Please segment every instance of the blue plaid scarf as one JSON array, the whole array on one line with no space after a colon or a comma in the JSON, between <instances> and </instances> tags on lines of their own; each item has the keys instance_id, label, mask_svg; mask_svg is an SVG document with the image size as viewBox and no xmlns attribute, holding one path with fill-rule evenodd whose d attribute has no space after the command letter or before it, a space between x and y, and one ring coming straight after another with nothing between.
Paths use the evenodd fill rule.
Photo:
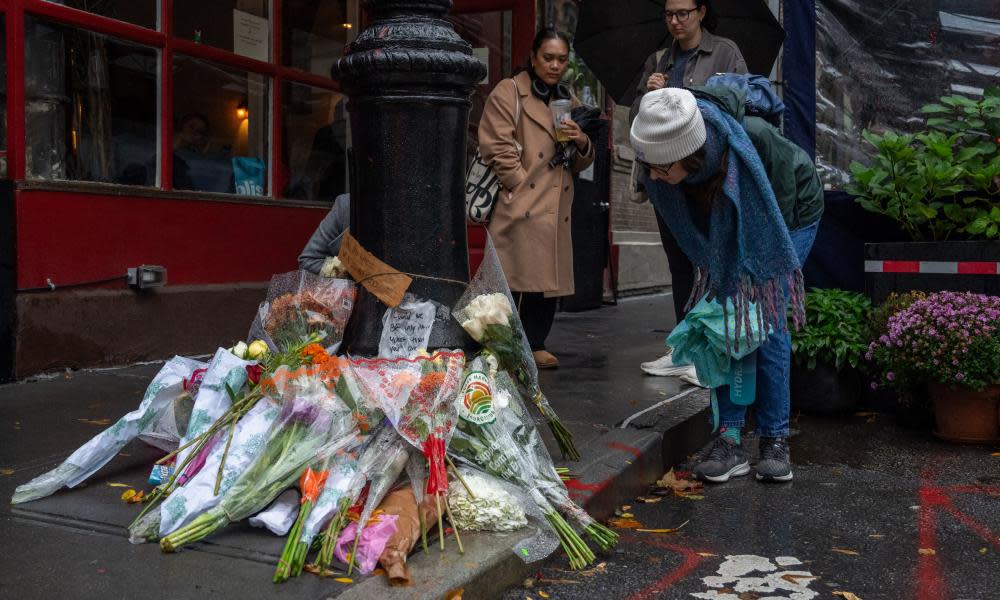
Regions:
<instances>
[{"instance_id":1,"label":"blue plaid scarf","mask_svg":"<svg viewBox=\"0 0 1000 600\"><path fill-rule=\"evenodd\" d=\"M732 299L735 314L735 332L726 331L727 346L732 340L738 352L741 332L750 340L752 319L756 319L758 332L783 331L787 328L786 308L790 301L795 327L804 322L804 294L801 267L760 157L743 127L735 118L709 101L698 99L697 103L706 124L705 162L703 169L689 175L684 184L704 184L720 172L727 149L726 173L719 192L712 202L708 219L709 228L707 235L696 225L692 211L697 209L685 195L682 187L659 181L646 181L645 186L651 202L696 268L694 290L687 302L688 308L702 298L715 299L725 308ZM787 302L785 289L791 290Z\"/></svg>"}]
</instances>

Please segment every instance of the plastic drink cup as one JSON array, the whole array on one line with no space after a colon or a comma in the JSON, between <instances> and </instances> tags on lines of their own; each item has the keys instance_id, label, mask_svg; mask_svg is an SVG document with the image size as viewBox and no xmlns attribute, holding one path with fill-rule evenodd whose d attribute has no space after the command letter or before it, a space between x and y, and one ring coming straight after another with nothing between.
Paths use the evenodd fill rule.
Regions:
<instances>
[{"instance_id":1,"label":"plastic drink cup","mask_svg":"<svg viewBox=\"0 0 1000 600\"><path fill-rule=\"evenodd\" d=\"M567 99L554 99L549 102L550 110L552 114L557 142L567 142L570 140L563 131L563 120L570 115L571 107L571 101Z\"/></svg>"}]
</instances>

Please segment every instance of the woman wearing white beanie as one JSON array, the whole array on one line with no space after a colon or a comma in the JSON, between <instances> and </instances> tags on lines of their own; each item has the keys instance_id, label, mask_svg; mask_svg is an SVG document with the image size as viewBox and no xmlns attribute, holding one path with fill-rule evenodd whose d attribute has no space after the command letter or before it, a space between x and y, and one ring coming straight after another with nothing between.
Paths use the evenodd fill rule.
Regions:
<instances>
[{"instance_id":1,"label":"woman wearing white beanie","mask_svg":"<svg viewBox=\"0 0 1000 600\"><path fill-rule=\"evenodd\" d=\"M696 282L690 298L676 298L691 305L707 297L735 310L736 330L726 332L726 342L739 350L741 326L748 335L753 321L770 334L756 351L756 420L760 443L760 460L755 467L759 481L791 481L792 475L788 443L790 402L789 394L790 342L785 311L790 304L796 326L804 319L802 268L814 240L823 208L822 189L812 159L759 117L744 117L745 97L736 89L716 87L694 87L689 89L665 88L645 94L629 135L639 163L646 171L644 185L651 202L696 268ZM747 408L731 401L728 386L713 390L718 401L719 436L694 473L703 480L719 483L751 471L740 438Z\"/></svg>"}]
</instances>

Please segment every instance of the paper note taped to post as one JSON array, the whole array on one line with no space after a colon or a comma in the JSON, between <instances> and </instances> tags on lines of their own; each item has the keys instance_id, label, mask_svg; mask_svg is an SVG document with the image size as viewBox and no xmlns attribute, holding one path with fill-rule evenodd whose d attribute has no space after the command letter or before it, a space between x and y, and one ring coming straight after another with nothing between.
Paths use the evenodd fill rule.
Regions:
<instances>
[{"instance_id":1,"label":"paper note taped to post","mask_svg":"<svg viewBox=\"0 0 1000 600\"><path fill-rule=\"evenodd\" d=\"M419 350L426 350L435 320L437 309L431 301L418 302L410 294L397 308L388 308L383 318L383 327L379 347L379 357L386 358L410 358L417 355Z\"/></svg>"},{"instance_id":2,"label":"paper note taped to post","mask_svg":"<svg viewBox=\"0 0 1000 600\"><path fill-rule=\"evenodd\" d=\"M338 258L350 274L352 278L389 307L397 307L402 301L405 293L413 279L388 265L363 248L360 244L348 231L343 234Z\"/></svg>"}]
</instances>

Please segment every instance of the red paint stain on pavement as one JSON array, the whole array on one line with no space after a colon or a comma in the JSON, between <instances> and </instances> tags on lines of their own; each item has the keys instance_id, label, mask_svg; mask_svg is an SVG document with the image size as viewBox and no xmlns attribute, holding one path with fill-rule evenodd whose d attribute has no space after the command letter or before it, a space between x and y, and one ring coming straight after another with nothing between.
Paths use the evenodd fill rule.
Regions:
<instances>
[{"instance_id":1,"label":"red paint stain on pavement","mask_svg":"<svg viewBox=\"0 0 1000 600\"><path fill-rule=\"evenodd\" d=\"M680 566L649 586L629 597L628 600L649 600L658 597L677 583L692 573L705 558L697 554L695 550L680 545L657 540L648 536L641 537L629 535L622 538L629 542L638 542L680 554L684 559Z\"/></svg>"},{"instance_id":2,"label":"red paint stain on pavement","mask_svg":"<svg viewBox=\"0 0 1000 600\"><path fill-rule=\"evenodd\" d=\"M592 484L583 483L575 479L570 479L564 482L566 487L571 490L596 493L604 489L609 485L613 478L609 478L600 482Z\"/></svg>"},{"instance_id":3,"label":"red paint stain on pavement","mask_svg":"<svg viewBox=\"0 0 1000 600\"><path fill-rule=\"evenodd\" d=\"M922 488L920 492L921 502L918 517L918 549L930 549L936 551L932 554L919 554L918 559L916 600L946 600L948 596L944 588L943 575L937 555L936 518L934 507L938 499L936 495L932 495L929 490Z\"/></svg>"},{"instance_id":4,"label":"red paint stain on pavement","mask_svg":"<svg viewBox=\"0 0 1000 600\"><path fill-rule=\"evenodd\" d=\"M607 444L608 449L609 448L621 451L632 454L636 458L641 458L642 454L640 450L632 446L628 445L618 442L611 442Z\"/></svg>"}]
</instances>

